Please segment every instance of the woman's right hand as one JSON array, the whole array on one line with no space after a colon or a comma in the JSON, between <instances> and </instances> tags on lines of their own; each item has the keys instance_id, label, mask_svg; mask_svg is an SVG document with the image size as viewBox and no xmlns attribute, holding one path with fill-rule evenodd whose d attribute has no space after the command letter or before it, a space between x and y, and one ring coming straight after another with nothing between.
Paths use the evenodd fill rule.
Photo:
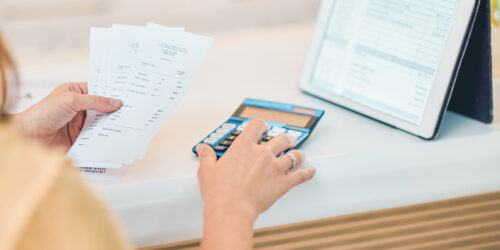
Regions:
<instances>
[{"instance_id":1,"label":"woman's right hand","mask_svg":"<svg viewBox=\"0 0 500 250\"><path fill-rule=\"evenodd\" d=\"M282 152L296 145L296 139L289 135L281 135L264 144L258 145L257 143L262 135L268 130L268 126L263 120L254 119L234 142L225 154L217 161L216 155L210 146L203 144L198 145L196 149L200 158L200 167L198 171L200 186L205 205L205 227L203 241L204 248L227 249L252 248L253 224L258 215L266 210L278 199L292 188L311 179L315 173L315 169L310 167L289 172L293 160L287 155L276 157ZM288 153L295 155L297 166L304 162L304 153L299 150L293 150Z\"/></svg>"}]
</instances>

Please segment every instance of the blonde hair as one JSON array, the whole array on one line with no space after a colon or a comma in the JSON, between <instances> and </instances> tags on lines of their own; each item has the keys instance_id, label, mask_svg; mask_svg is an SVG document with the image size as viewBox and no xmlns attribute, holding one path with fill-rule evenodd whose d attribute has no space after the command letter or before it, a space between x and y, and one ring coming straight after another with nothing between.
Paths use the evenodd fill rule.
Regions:
<instances>
[{"instance_id":1,"label":"blonde hair","mask_svg":"<svg viewBox=\"0 0 500 250\"><path fill-rule=\"evenodd\" d=\"M0 101L0 113L2 113L6 103L8 94L8 85L7 81L13 79L15 85L17 84L18 76L15 63L11 55L7 49L0 33L0 94L1 92ZM14 78L9 78L10 75Z\"/></svg>"}]
</instances>

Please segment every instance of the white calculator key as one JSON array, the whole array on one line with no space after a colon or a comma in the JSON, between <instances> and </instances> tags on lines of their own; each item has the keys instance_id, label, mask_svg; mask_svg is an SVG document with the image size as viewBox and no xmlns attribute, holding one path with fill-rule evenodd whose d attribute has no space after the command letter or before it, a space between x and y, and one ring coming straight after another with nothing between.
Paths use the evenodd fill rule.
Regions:
<instances>
[{"instance_id":1,"label":"white calculator key","mask_svg":"<svg viewBox=\"0 0 500 250\"><path fill-rule=\"evenodd\" d=\"M216 130L216 133L225 134L229 133L231 130L231 129L224 128L220 128Z\"/></svg>"},{"instance_id":2,"label":"white calculator key","mask_svg":"<svg viewBox=\"0 0 500 250\"><path fill-rule=\"evenodd\" d=\"M278 133L275 131L272 130L268 132L267 135L271 137L275 137L281 134L279 133Z\"/></svg>"},{"instance_id":3,"label":"white calculator key","mask_svg":"<svg viewBox=\"0 0 500 250\"><path fill-rule=\"evenodd\" d=\"M237 127L238 132L239 131L243 131L244 130L246 126L241 125Z\"/></svg>"},{"instance_id":4,"label":"white calculator key","mask_svg":"<svg viewBox=\"0 0 500 250\"><path fill-rule=\"evenodd\" d=\"M277 127L273 127L271 130L271 132L274 132L278 134L282 134L286 132L286 129L284 128Z\"/></svg>"},{"instance_id":5,"label":"white calculator key","mask_svg":"<svg viewBox=\"0 0 500 250\"><path fill-rule=\"evenodd\" d=\"M209 145L213 145L213 144L217 143L218 139L216 138L206 138L203 142Z\"/></svg>"},{"instance_id":6,"label":"white calculator key","mask_svg":"<svg viewBox=\"0 0 500 250\"><path fill-rule=\"evenodd\" d=\"M235 128L236 126L236 124L228 123L223 124L221 127L224 128L231 129L231 130Z\"/></svg>"},{"instance_id":7,"label":"white calculator key","mask_svg":"<svg viewBox=\"0 0 500 250\"><path fill-rule=\"evenodd\" d=\"M290 130L286 133L289 134L295 137L296 138L300 137L302 134L301 132L294 130Z\"/></svg>"},{"instance_id":8,"label":"white calculator key","mask_svg":"<svg viewBox=\"0 0 500 250\"><path fill-rule=\"evenodd\" d=\"M216 138L219 139L224 137L226 135L222 133L213 133L209 136L212 138Z\"/></svg>"},{"instance_id":9,"label":"white calculator key","mask_svg":"<svg viewBox=\"0 0 500 250\"><path fill-rule=\"evenodd\" d=\"M245 126L249 124L248 123L250 122L246 121L241 124L241 125Z\"/></svg>"}]
</instances>

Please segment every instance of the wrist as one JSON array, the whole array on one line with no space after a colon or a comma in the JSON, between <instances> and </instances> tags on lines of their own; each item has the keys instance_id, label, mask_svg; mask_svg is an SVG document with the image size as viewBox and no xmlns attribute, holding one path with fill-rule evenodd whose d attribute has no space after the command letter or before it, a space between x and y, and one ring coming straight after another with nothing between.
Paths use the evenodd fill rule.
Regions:
<instances>
[{"instance_id":1,"label":"wrist","mask_svg":"<svg viewBox=\"0 0 500 250\"><path fill-rule=\"evenodd\" d=\"M24 117L21 112L18 114L13 114L9 115L8 119L11 125L19 130L25 134L26 134L25 130Z\"/></svg>"},{"instance_id":2,"label":"wrist","mask_svg":"<svg viewBox=\"0 0 500 250\"><path fill-rule=\"evenodd\" d=\"M213 200L215 201L206 200L204 207L204 226L202 243L201 248L204 249L252 249L253 241L253 229L255 220L257 215L253 210L252 207L239 202L229 202L226 200L220 200Z\"/></svg>"},{"instance_id":3,"label":"wrist","mask_svg":"<svg viewBox=\"0 0 500 250\"><path fill-rule=\"evenodd\" d=\"M35 126L34 119L29 119L30 113L27 111L26 111L19 113L10 115L9 118L10 123L13 127L17 129L27 137L32 138L36 136L36 129L34 129L34 124Z\"/></svg>"},{"instance_id":4,"label":"wrist","mask_svg":"<svg viewBox=\"0 0 500 250\"><path fill-rule=\"evenodd\" d=\"M248 223L249 223L253 226L258 214L249 203L227 200L216 199L214 200L206 200L204 206L204 210L205 218L210 217L227 218L233 220L233 219Z\"/></svg>"}]
</instances>

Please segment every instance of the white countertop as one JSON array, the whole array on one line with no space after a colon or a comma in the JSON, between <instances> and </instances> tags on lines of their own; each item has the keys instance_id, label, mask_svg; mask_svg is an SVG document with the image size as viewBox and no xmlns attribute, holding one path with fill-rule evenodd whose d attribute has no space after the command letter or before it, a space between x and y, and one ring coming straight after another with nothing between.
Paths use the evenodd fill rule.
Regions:
<instances>
[{"instance_id":1,"label":"white countertop","mask_svg":"<svg viewBox=\"0 0 500 250\"><path fill-rule=\"evenodd\" d=\"M308 157L307 164L315 166L318 170L316 177L310 182L294 189L286 195L258 219L256 227L264 227L365 211L419 203L473 194L500 190L500 126L498 118L492 125L486 125L450 112L446 114L438 138L433 141L426 141L307 95L298 90L297 84L313 28L311 24L220 34L215 37L215 43L196 81L179 107L153 140L145 157L128 168L120 182L94 182L93 185L119 217L129 236L138 247L197 238L201 236L202 222L202 202L195 175L198 167L197 159L191 152L192 146L227 119L243 100L247 97L286 102L325 109L326 113L309 139L302 147ZM79 77L85 77L86 64L77 62L63 66L74 70L66 70L64 78L70 73ZM56 66L30 67L25 72L33 78L45 71L55 72ZM500 101L500 85L497 80L494 87L496 104ZM495 116L500 116L498 107Z\"/></svg>"}]
</instances>

